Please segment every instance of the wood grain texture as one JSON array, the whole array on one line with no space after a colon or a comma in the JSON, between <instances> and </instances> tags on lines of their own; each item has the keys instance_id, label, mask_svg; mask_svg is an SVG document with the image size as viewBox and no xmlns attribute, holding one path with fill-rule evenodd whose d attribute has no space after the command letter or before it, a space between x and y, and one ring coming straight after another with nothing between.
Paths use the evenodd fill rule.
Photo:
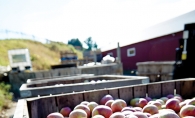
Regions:
<instances>
[{"instance_id":1,"label":"wood grain texture","mask_svg":"<svg viewBox=\"0 0 195 118\"><path fill-rule=\"evenodd\" d=\"M148 90L147 88L148 92L148 96L152 98L160 98L161 96L161 84L159 83L155 84L148 84L147 86Z\"/></svg>"}]
</instances>

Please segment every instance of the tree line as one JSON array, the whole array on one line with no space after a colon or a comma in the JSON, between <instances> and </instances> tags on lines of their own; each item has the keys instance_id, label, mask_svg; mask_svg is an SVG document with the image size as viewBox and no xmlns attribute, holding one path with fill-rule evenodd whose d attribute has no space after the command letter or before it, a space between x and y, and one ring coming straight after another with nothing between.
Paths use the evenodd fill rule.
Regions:
<instances>
[{"instance_id":1,"label":"tree line","mask_svg":"<svg viewBox=\"0 0 195 118\"><path fill-rule=\"evenodd\" d=\"M85 50L91 51L93 49L97 49L98 47L97 43L92 40L92 37L89 37L83 42L89 47ZM82 44L80 40L78 38L74 38L70 40L68 40L68 44L70 45L77 46L81 47L81 49L84 49Z\"/></svg>"}]
</instances>

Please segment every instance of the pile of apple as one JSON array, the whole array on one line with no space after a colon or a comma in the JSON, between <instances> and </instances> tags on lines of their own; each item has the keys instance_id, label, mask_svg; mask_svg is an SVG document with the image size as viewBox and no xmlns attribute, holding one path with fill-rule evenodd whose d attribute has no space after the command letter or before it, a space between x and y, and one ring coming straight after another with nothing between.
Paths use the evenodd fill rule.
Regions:
<instances>
[{"instance_id":1,"label":"pile of apple","mask_svg":"<svg viewBox=\"0 0 195 118\"><path fill-rule=\"evenodd\" d=\"M76 106L72 109L68 107L65 107L60 110L60 112L51 113L46 117L49 118L195 118L195 98L183 100L181 96L177 94L175 95L170 95L156 99L151 99L150 97L140 98L135 98L130 101L129 106L124 100L120 99L114 99L110 94L106 95L100 100L100 104L97 103L92 101L91 102L85 101L82 102Z\"/></svg>"}]
</instances>

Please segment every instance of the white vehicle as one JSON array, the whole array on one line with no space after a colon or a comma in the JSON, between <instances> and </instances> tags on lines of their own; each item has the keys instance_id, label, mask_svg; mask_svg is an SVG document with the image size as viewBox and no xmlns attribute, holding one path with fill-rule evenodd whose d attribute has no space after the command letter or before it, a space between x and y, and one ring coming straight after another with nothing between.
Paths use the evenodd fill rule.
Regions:
<instances>
[{"instance_id":1,"label":"white vehicle","mask_svg":"<svg viewBox=\"0 0 195 118\"><path fill-rule=\"evenodd\" d=\"M27 49L12 49L14 50L9 50L8 53L10 65L12 69L12 71L19 71L32 70L32 67L30 57L29 50Z\"/></svg>"}]
</instances>

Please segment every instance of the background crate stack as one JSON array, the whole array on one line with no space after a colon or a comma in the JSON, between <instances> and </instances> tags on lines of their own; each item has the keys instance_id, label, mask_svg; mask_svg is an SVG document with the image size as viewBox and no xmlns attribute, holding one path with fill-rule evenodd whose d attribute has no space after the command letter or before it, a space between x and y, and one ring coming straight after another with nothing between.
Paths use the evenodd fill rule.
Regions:
<instances>
[{"instance_id":1,"label":"background crate stack","mask_svg":"<svg viewBox=\"0 0 195 118\"><path fill-rule=\"evenodd\" d=\"M150 82L155 82L162 81L171 80L173 75L174 65L175 62L173 61L162 61L160 62L151 61L147 62L139 62L135 65L137 65L137 75L142 76L148 76L150 78Z\"/></svg>"}]
</instances>

